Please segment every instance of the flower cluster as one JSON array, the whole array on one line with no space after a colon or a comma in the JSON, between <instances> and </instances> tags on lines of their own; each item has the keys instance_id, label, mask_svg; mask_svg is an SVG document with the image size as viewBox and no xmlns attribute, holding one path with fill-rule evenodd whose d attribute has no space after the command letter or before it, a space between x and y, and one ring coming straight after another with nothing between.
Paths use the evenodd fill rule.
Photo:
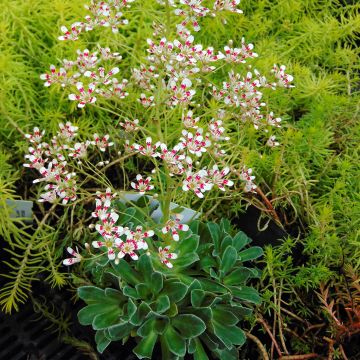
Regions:
<instances>
[{"instance_id":1,"label":"flower cluster","mask_svg":"<svg viewBox=\"0 0 360 360\"><path fill-rule=\"evenodd\" d=\"M241 14L243 11L237 8L241 0L218 0L214 1L212 8L208 8L203 5L203 0L180 0L178 5L171 1L172 6L177 7L174 11L175 15L182 17L183 19L181 23L176 26L181 27L185 27L191 25L194 31L198 32L200 29L199 21L200 19L209 15L212 16L216 16L217 13L223 11L229 11L235 13ZM160 3L164 3L162 0Z\"/></svg>"},{"instance_id":2,"label":"flower cluster","mask_svg":"<svg viewBox=\"0 0 360 360\"><path fill-rule=\"evenodd\" d=\"M76 60L70 60L64 59L59 70L53 65L50 66L50 72L40 75L40 79L45 80L44 86L48 87L54 84L60 84L63 88L68 87L76 91L68 95L69 99L78 103L78 107L82 108L87 104L95 103L97 99L96 95L108 98L113 97L124 98L129 94L124 90L128 82L125 78L121 82L114 76L119 73L119 68L111 65L107 69L101 64L104 62L114 61L116 62L121 60L121 56L117 53L111 53L110 48L102 48L99 46L97 51L91 52L87 49L82 51L78 50Z\"/></svg>"},{"instance_id":3,"label":"flower cluster","mask_svg":"<svg viewBox=\"0 0 360 360\"><path fill-rule=\"evenodd\" d=\"M201 0L157 0L160 5L172 8L170 12L181 18L181 23L177 25L175 38L169 38L170 31L162 25L156 25L153 39L147 39L147 57L135 68L131 69L131 80L118 80L120 71L117 63L122 57L108 48L98 47L98 51L78 50L76 60L64 59L58 69L52 64L49 72L40 76L46 87L58 84L62 87L71 89L68 99L76 102L79 108L95 103L99 97L125 99L128 95L128 89L135 89L138 101L145 109L144 113L145 123L152 119L146 119L147 114L156 114L159 135L156 140L152 130L139 126L139 120L126 115L119 124L123 130L124 146L127 156L137 155L153 165L153 179L145 174L139 174L128 186L142 195L158 188L169 196L160 196L161 208L170 203L176 191L180 190L194 194L199 198L204 198L206 193L216 188L222 192L235 184L228 177L230 169L227 165L225 149L233 128L231 121L251 123L256 129L262 128L271 136L266 142L267 146L274 147L279 145L269 128L279 128L281 119L266 111L263 89L290 88L293 77L286 73L286 67L274 65L271 71L271 81L248 64L245 72L233 71L257 56L253 45L242 38L240 44L234 44L232 40L218 50L211 46L206 47L196 41L191 31L199 32L201 19L206 16L214 16L225 11L237 14L243 13L238 7L240 0L217 0L205 2ZM155 248L160 261L171 268L171 260L178 257L162 239L180 240L180 232L189 230L188 225L181 223L179 216L168 215L155 237L155 231L120 223L118 209L111 204L115 196L108 188L105 194L97 194L95 211L91 215L98 220L95 226L98 238L91 245L107 254L108 259L117 262L126 256L137 261L141 251L152 252ZM80 162L87 156L88 147L92 146L103 152L113 144L107 135L101 136L94 134L93 139L72 144L77 128L68 123L60 126L59 134L54 137L50 145L42 142L43 132L37 129L27 137L33 145L29 150L27 166L36 168L43 177L37 181L47 181L46 193L41 195L43 200L52 201L59 196L65 203L76 198L76 175L68 165L68 157ZM97 27L110 27L115 34L120 26L128 23L121 12L135 0L112 0L102 1L92 0L87 8L91 14L85 17L85 21L73 23L69 29L62 26L60 40L76 40L82 32L90 31ZM169 143L166 138L160 123L163 110L178 114L181 127ZM240 180L245 182L244 192L257 192L251 168L242 167ZM204 105L204 93L219 111L200 111ZM81 261L81 256L73 250L67 250L73 257L63 262L67 265ZM224 69L228 72L228 78L218 80ZM97 164L111 163L107 160ZM169 207L165 212L171 214Z\"/></svg>"},{"instance_id":4,"label":"flower cluster","mask_svg":"<svg viewBox=\"0 0 360 360\"><path fill-rule=\"evenodd\" d=\"M97 219L96 225L90 225L97 230L99 238L92 242L92 247L101 251L106 254L108 259L117 263L127 255L133 260L139 259L139 252L143 250L151 254L151 250L158 249L157 253L160 261L170 268L174 265L169 261L177 258L177 253L170 253L170 246L161 247L153 247L154 239L150 244L150 239L154 238L155 234L154 230L149 229L144 231L142 226L139 225L134 228L119 225L119 215L113 206L113 202L117 195L116 193L112 193L109 187L104 194L98 192L95 199L96 205L95 210L91 216ZM180 224L180 218L178 215L174 220L170 220L165 223L162 229L163 234L170 232L174 241L179 241L179 236L178 231L188 231L189 227L185 224ZM73 256L63 261L64 265L71 265L79 262L84 258L77 252L68 247L68 252ZM162 238L158 237L158 243L162 244Z\"/></svg>"},{"instance_id":5,"label":"flower cluster","mask_svg":"<svg viewBox=\"0 0 360 360\"><path fill-rule=\"evenodd\" d=\"M28 162L24 164L24 167L36 169L42 177L34 180L33 183L45 182L45 192L40 195L39 202L53 202L58 198L62 199L62 203L66 204L70 201L74 201L77 197L76 193L77 189L76 182L77 176L66 159L76 159L80 164L82 159L87 158L87 150L90 145L99 145L94 141L76 142L77 132L78 128L69 122L64 123L59 123L59 130L49 143L43 141L44 131L40 131L36 126L33 130L33 133L25 135L31 145L28 149L28 154L24 155ZM105 151L105 145L103 142L99 149ZM106 147L111 145L113 143L107 143ZM104 139L108 139L108 135L105 135ZM96 133L93 137L97 138Z\"/></svg>"},{"instance_id":6,"label":"flower cluster","mask_svg":"<svg viewBox=\"0 0 360 360\"><path fill-rule=\"evenodd\" d=\"M69 29L65 26L61 26L62 35L57 38L62 41L69 40L78 40L80 33L90 31L98 27L110 27L113 33L117 33L120 26L128 24L128 20L122 18L124 13L120 10L130 7L130 3L134 2L134 0L115 0L101 1L91 0L91 4L84 6L92 14L85 16L85 21L76 22L71 25Z\"/></svg>"},{"instance_id":7,"label":"flower cluster","mask_svg":"<svg viewBox=\"0 0 360 360\"><path fill-rule=\"evenodd\" d=\"M184 129L178 143L173 148L169 148L166 144L159 142L153 144L152 138L148 137L144 146L136 143L130 145L131 151L150 158L154 161L161 159L167 168L172 176L180 176L182 184L183 191L192 191L200 198L204 198L204 192L209 191L215 186L224 191L226 186L232 186L233 182L224 178L230 172L226 166L223 170L219 170L217 165L214 165L212 169L203 168L198 170L195 169L198 159L207 153L212 144L211 138L217 141L217 145L222 140L229 140L229 138L222 136L225 130L221 125L220 119L211 123L209 127L210 133L204 133L203 128L196 127L193 131ZM132 182L131 186L142 194L154 188L150 183L151 178L147 177L144 181L140 173L137 177L137 183Z\"/></svg>"},{"instance_id":8,"label":"flower cluster","mask_svg":"<svg viewBox=\"0 0 360 360\"><path fill-rule=\"evenodd\" d=\"M244 193L245 192L255 192L255 191L257 187L254 183L253 181L255 178L256 177L252 175L252 170L253 169L244 167L241 172L240 177L241 180L245 181Z\"/></svg>"}]
</instances>

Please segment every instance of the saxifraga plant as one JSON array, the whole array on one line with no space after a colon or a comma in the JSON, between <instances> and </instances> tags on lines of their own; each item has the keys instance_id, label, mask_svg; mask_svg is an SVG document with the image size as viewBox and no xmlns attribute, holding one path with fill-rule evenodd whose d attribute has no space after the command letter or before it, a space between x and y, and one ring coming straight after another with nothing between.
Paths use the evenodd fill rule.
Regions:
<instances>
[{"instance_id":1,"label":"saxifraga plant","mask_svg":"<svg viewBox=\"0 0 360 360\"><path fill-rule=\"evenodd\" d=\"M155 36L158 40L148 40L148 56L138 60L139 68L133 68L131 81L115 79L120 70L115 64L122 58L118 53L112 53L108 47L98 47L99 53L78 49L76 60L63 60L59 71L52 65L50 73L41 75L47 86L60 85L71 92L67 97L77 103L79 108L101 101L113 104L114 99L131 100L131 106L120 118L123 131L109 142L109 135L101 136L94 134L93 139L80 135L83 141L77 140L79 128L69 122L59 124L60 129L50 141L44 142L44 131L36 127L32 134L25 134L30 143L26 166L37 170L41 176L33 182L46 184L39 201L54 203L52 209L46 216L55 211L60 201L71 214L69 224L73 224L75 207L93 197L93 191L88 191L87 186L90 181L99 188L111 187L113 180L105 177L105 171L115 165L122 164L129 158L139 157L139 163L132 163L131 171L127 172L126 163L121 170L125 176L121 185L126 192L131 187L141 194L151 192L158 197L163 215L163 227L173 231L171 224L182 226L171 211L171 200L185 204L190 192L200 199L203 208L213 188L224 190L239 185L226 177L231 170L238 179L246 183L241 186L245 192L259 192L254 182L254 177L242 162L230 163L227 151L237 144L236 136L231 144L231 137L225 136L225 131L229 130L229 135L236 135L231 126L240 122L249 122L254 129L261 128L268 137L279 125L280 119L266 109L261 90L270 92L277 87L291 88L292 76L285 73L285 68L274 66L272 72L274 79L270 82L256 70L242 74L237 72L237 68L256 56L252 44L247 44L243 38L237 49L231 42L224 47L225 53L197 44L188 27L198 33L199 24L193 19L225 11L236 14L240 12L237 8L238 1L229 3L215 1L210 8L202 7L198 1L194 9L189 2L180 2L174 12L170 8L171 2L165 3L165 12L173 17L186 17L174 30L168 22L165 27L155 26ZM132 1L111 1L107 3L93 1L89 7L90 15L85 18L86 22L75 22L70 29L61 27L63 34L58 39L66 41L74 40L97 27L111 27L113 32L117 33L117 27L127 23L121 20L120 10L126 11ZM119 224L118 231L105 232L98 229L106 240L96 247L105 247L111 260L116 256L120 245L115 241L123 234ZM105 212L99 215L103 229L117 222L117 214ZM133 108L141 108L142 120L133 119ZM271 148L279 145L272 134L267 142ZM47 246L44 255L51 260L54 252ZM112 149L116 150L115 158L103 158L102 154L114 156ZM229 76L224 78L223 69L229 70ZM134 247L141 249L142 243L135 242ZM52 273L57 269L57 264L51 264ZM130 243L128 238L124 246L128 248ZM134 95L128 94L127 89L133 90Z\"/></svg>"},{"instance_id":2,"label":"saxifraga plant","mask_svg":"<svg viewBox=\"0 0 360 360\"><path fill-rule=\"evenodd\" d=\"M135 337L137 344L133 351L139 358L151 358L156 343L161 344L162 359L183 358L186 353L193 354L195 359L208 359L207 352L212 352L215 358L224 359L238 359L237 347L243 345L247 338L238 323L252 311L248 304L260 304L260 297L255 289L246 285L249 279L258 277L259 273L258 269L246 267L246 263L262 255L262 249L258 247L246 247L251 241L244 232L233 233L228 221L222 220L220 225L209 222L193 221L188 231L182 233L174 248L179 258L173 253L169 253L167 247L163 248L159 256L150 250L163 244L162 231L156 231L151 241L143 239L146 243L145 251L137 261L128 262L123 259L114 262L109 260L108 255L75 255L84 261L85 271L95 286L81 286L78 290L78 296L88 304L77 314L82 325L91 325L96 332L95 337L98 351L102 353L112 341L120 341L124 344L130 337ZM131 231L136 231L141 227L154 226L145 219L149 209L141 198L134 206L127 206L118 202L112 202L120 214L119 221Z\"/></svg>"}]
</instances>

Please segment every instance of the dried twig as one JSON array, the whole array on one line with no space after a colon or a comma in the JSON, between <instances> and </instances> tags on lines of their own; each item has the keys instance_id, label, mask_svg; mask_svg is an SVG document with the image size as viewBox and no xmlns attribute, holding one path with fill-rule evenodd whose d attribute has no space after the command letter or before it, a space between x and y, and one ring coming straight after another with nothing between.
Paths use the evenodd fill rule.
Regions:
<instances>
[{"instance_id":1,"label":"dried twig","mask_svg":"<svg viewBox=\"0 0 360 360\"><path fill-rule=\"evenodd\" d=\"M247 332L245 332L246 336L256 344L262 356L263 360L269 360L269 358L266 349L259 339L255 336Z\"/></svg>"},{"instance_id":2,"label":"dried twig","mask_svg":"<svg viewBox=\"0 0 360 360\"><path fill-rule=\"evenodd\" d=\"M279 360L304 360L313 358L318 357L319 357L319 355L315 353L309 353L311 354L295 355L288 355L280 357Z\"/></svg>"},{"instance_id":3,"label":"dried twig","mask_svg":"<svg viewBox=\"0 0 360 360\"><path fill-rule=\"evenodd\" d=\"M273 335L271 330L270 330L269 326L264 319L260 316L259 317L258 315L257 320L264 328L266 332L267 332L270 337L275 348L280 358L282 355L281 350L274 336Z\"/></svg>"}]
</instances>

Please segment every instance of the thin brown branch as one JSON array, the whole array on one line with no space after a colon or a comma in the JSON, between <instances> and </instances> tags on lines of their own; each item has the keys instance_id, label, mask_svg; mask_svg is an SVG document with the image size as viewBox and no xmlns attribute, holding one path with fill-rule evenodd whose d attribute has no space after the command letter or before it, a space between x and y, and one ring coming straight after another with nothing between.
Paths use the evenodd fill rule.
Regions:
<instances>
[{"instance_id":1,"label":"thin brown branch","mask_svg":"<svg viewBox=\"0 0 360 360\"><path fill-rule=\"evenodd\" d=\"M245 332L246 336L256 344L262 356L262 359L265 360L269 360L269 358L266 349L259 339L255 336L247 332Z\"/></svg>"},{"instance_id":2,"label":"thin brown branch","mask_svg":"<svg viewBox=\"0 0 360 360\"><path fill-rule=\"evenodd\" d=\"M282 355L281 350L276 340L271 331L269 326L266 322L262 317L258 316L257 319L258 322L263 326L265 330L268 334L270 337L279 356L280 358Z\"/></svg>"},{"instance_id":3,"label":"thin brown branch","mask_svg":"<svg viewBox=\"0 0 360 360\"><path fill-rule=\"evenodd\" d=\"M260 197L261 197L265 204L268 209L272 215L275 221L280 225L281 225L281 223L280 219L272 205L270 201L259 187L258 186L255 190Z\"/></svg>"},{"instance_id":4,"label":"thin brown branch","mask_svg":"<svg viewBox=\"0 0 360 360\"><path fill-rule=\"evenodd\" d=\"M315 353L309 353L311 354L295 355L288 355L280 357L279 360L304 360L319 357L319 355Z\"/></svg>"}]
</instances>

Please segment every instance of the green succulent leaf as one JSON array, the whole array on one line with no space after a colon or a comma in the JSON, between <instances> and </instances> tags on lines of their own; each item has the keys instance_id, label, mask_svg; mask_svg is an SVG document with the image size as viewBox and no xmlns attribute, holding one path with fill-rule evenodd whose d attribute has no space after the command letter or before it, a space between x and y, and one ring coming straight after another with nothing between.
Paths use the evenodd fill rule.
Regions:
<instances>
[{"instance_id":1,"label":"green succulent leaf","mask_svg":"<svg viewBox=\"0 0 360 360\"><path fill-rule=\"evenodd\" d=\"M218 322L221 323L232 326L237 324L239 320L236 316L229 311L225 310L220 306L215 307L217 308L212 309L213 316L213 320Z\"/></svg>"},{"instance_id":2,"label":"green succulent leaf","mask_svg":"<svg viewBox=\"0 0 360 360\"><path fill-rule=\"evenodd\" d=\"M176 266L175 271L178 272L182 271L183 269L187 268L191 265L199 260L199 256L194 252L190 253L188 253L184 255L177 259L176 260Z\"/></svg>"},{"instance_id":3,"label":"green succulent leaf","mask_svg":"<svg viewBox=\"0 0 360 360\"><path fill-rule=\"evenodd\" d=\"M195 289L191 291L191 303L193 307L201 307L203 301L205 297L205 292L201 289Z\"/></svg>"},{"instance_id":4,"label":"green succulent leaf","mask_svg":"<svg viewBox=\"0 0 360 360\"><path fill-rule=\"evenodd\" d=\"M259 294L256 289L250 287L244 286L236 287L231 285L230 289L233 295L238 298L255 304L261 304L261 298Z\"/></svg>"},{"instance_id":5,"label":"green succulent leaf","mask_svg":"<svg viewBox=\"0 0 360 360\"><path fill-rule=\"evenodd\" d=\"M170 307L170 301L168 296L166 295L160 295L156 302L156 307L155 311L158 313L163 313L169 309Z\"/></svg>"},{"instance_id":6,"label":"green succulent leaf","mask_svg":"<svg viewBox=\"0 0 360 360\"><path fill-rule=\"evenodd\" d=\"M137 331L137 334L142 337L145 337L149 335L151 333L149 332L155 331L155 326L156 320L155 316L152 316L145 321Z\"/></svg>"},{"instance_id":7,"label":"green succulent leaf","mask_svg":"<svg viewBox=\"0 0 360 360\"><path fill-rule=\"evenodd\" d=\"M144 302L142 302L137 308L136 312L130 317L129 322L134 325L138 326L141 325L141 324L146 317L152 310L148 304Z\"/></svg>"},{"instance_id":8,"label":"green succulent leaf","mask_svg":"<svg viewBox=\"0 0 360 360\"><path fill-rule=\"evenodd\" d=\"M81 325L92 325L92 323L96 315L103 314L114 309L116 309L116 306L110 306L110 309L107 307L100 303L97 303L93 304L87 305L78 312L78 318Z\"/></svg>"},{"instance_id":9,"label":"green succulent leaf","mask_svg":"<svg viewBox=\"0 0 360 360\"><path fill-rule=\"evenodd\" d=\"M181 314L171 320L171 325L177 329L184 338L188 339L196 337L202 334L206 330L206 326L203 320L196 316L191 314Z\"/></svg>"},{"instance_id":10,"label":"green succulent leaf","mask_svg":"<svg viewBox=\"0 0 360 360\"><path fill-rule=\"evenodd\" d=\"M167 282L164 284L163 293L167 295L169 298L171 303L172 302L176 303L178 302L184 298L188 290L188 286L187 286L181 282L173 281L175 282Z\"/></svg>"},{"instance_id":11,"label":"green succulent leaf","mask_svg":"<svg viewBox=\"0 0 360 360\"><path fill-rule=\"evenodd\" d=\"M233 237L233 246L235 247L237 251L239 251L243 248L249 243L252 241L250 239L244 232L240 231Z\"/></svg>"},{"instance_id":12,"label":"green succulent leaf","mask_svg":"<svg viewBox=\"0 0 360 360\"><path fill-rule=\"evenodd\" d=\"M137 289L135 289L129 286L125 286L123 289L123 294L128 297L135 299L141 299L141 296L138 294Z\"/></svg>"},{"instance_id":13,"label":"green succulent leaf","mask_svg":"<svg viewBox=\"0 0 360 360\"><path fill-rule=\"evenodd\" d=\"M229 245L225 250L222 257L221 262L220 270L224 272L225 274L231 270L234 266L237 260L238 255L237 252L237 251L233 246Z\"/></svg>"},{"instance_id":14,"label":"green succulent leaf","mask_svg":"<svg viewBox=\"0 0 360 360\"><path fill-rule=\"evenodd\" d=\"M252 274L251 270L245 267L239 267L226 276L224 277L223 282L224 284L229 286L234 285L241 285L245 284Z\"/></svg>"},{"instance_id":15,"label":"green succulent leaf","mask_svg":"<svg viewBox=\"0 0 360 360\"><path fill-rule=\"evenodd\" d=\"M111 342L111 340L106 337L105 332L104 330L97 330L95 336L95 341L97 345L97 350L99 353L103 353L103 352Z\"/></svg>"},{"instance_id":16,"label":"green succulent leaf","mask_svg":"<svg viewBox=\"0 0 360 360\"><path fill-rule=\"evenodd\" d=\"M151 290L154 295L158 294L162 289L163 287L163 275L159 272L153 272L151 275L150 283L151 287Z\"/></svg>"},{"instance_id":17,"label":"green succulent leaf","mask_svg":"<svg viewBox=\"0 0 360 360\"><path fill-rule=\"evenodd\" d=\"M244 344L246 340L246 337L243 331L238 327L225 325L216 321L212 321L212 323L215 335L220 339L229 350L232 349L233 345L238 345L240 346Z\"/></svg>"},{"instance_id":18,"label":"green succulent leaf","mask_svg":"<svg viewBox=\"0 0 360 360\"><path fill-rule=\"evenodd\" d=\"M164 342L167 346L170 351L171 352L175 355L182 357L185 355L186 351L186 342L184 338L171 326L168 326L166 330L162 336L163 336Z\"/></svg>"},{"instance_id":19,"label":"green succulent leaf","mask_svg":"<svg viewBox=\"0 0 360 360\"><path fill-rule=\"evenodd\" d=\"M158 338L158 334L154 332L150 332L146 337L142 338L135 348L132 350L139 359L147 358L151 359L152 357L152 353L155 345Z\"/></svg>"},{"instance_id":20,"label":"green succulent leaf","mask_svg":"<svg viewBox=\"0 0 360 360\"><path fill-rule=\"evenodd\" d=\"M138 295L141 299L148 299L149 297L152 293L149 287L144 283L140 283L135 286L136 291Z\"/></svg>"},{"instance_id":21,"label":"green succulent leaf","mask_svg":"<svg viewBox=\"0 0 360 360\"><path fill-rule=\"evenodd\" d=\"M129 319L133 317L137 311L137 307L136 305L131 298L128 298L127 311L128 317Z\"/></svg>"},{"instance_id":22,"label":"green succulent leaf","mask_svg":"<svg viewBox=\"0 0 360 360\"><path fill-rule=\"evenodd\" d=\"M105 295L104 290L94 286L83 286L79 288L78 288L77 292L80 299L84 300L87 304L93 303L100 302L104 299Z\"/></svg>"},{"instance_id":23,"label":"green succulent leaf","mask_svg":"<svg viewBox=\"0 0 360 360\"><path fill-rule=\"evenodd\" d=\"M220 249L222 254L223 252L224 254L225 248L226 250L228 246L232 246L233 244L233 240L231 236L228 235L226 236L222 239Z\"/></svg>"},{"instance_id":24,"label":"green succulent leaf","mask_svg":"<svg viewBox=\"0 0 360 360\"><path fill-rule=\"evenodd\" d=\"M146 255L148 254L142 254L137 262L137 268L139 272L139 273L143 275L146 282L150 282L151 280L151 276L153 273L153 268L150 256Z\"/></svg>"},{"instance_id":25,"label":"green succulent leaf","mask_svg":"<svg viewBox=\"0 0 360 360\"><path fill-rule=\"evenodd\" d=\"M220 348L215 351L215 353L218 357L221 360L237 360L239 359L239 355L236 347L231 348L233 349L229 349L225 348L221 349Z\"/></svg>"},{"instance_id":26,"label":"green succulent leaf","mask_svg":"<svg viewBox=\"0 0 360 360\"><path fill-rule=\"evenodd\" d=\"M211 238L214 244L214 250L213 255L215 256L219 256L220 254L220 243L221 233L219 225L215 223L207 223L207 228L209 232Z\"/></svg>"},{"instance_id":27,"label":"green succulent leaf","mask_svg":"<svg viewBox=\"0 0 360 360\"><path fill-rule=\"evenodd\" d=\"M222 232L225 233L229 233L231 229L231 224L229 220L225 218L222 218L220 222L220 227Z\"/></svg>"},{"instance_id":28,"label":"green succulent leaf","mask_svg":"<svg viewBox=\"0 0 360 360\"><path fill-rule=\"evenodd\" d=\"M120 323L112 326L108 328L108 332L111 339L112 340L120 340L128 336L134 328L134 326L128 322L123 322L125 323Z\"/></svg>"},{"instance_id":29,"label":"green succulent leaf","mask_svg":"<svg viewBox=\"0 0 360 360\"><path fill-rule=\"evenodd\" d=\"M93 320L92 325L94 330L100 330L105 329L115 324L119 321L119 319L122 314L122 309L120 308L114 307L113 309L107 308L108 311L101 314L101 313L95 316Z\"/></svg>"},{"instance_id":30,"label":"green succulent leaf","mask_svg":"<svg viewBox=\"0 0 360 360\"><path fill-rule=\"evenodd\" d=\"M194 342L195 342L194 359L195 360L209 360L209 359L202 345L200 340L199 339L195 339Z\"/></svg>"},{"instance_id":31,"label":"green succulent leaf","mask_svg":"<svg viewBox=\"0 0 360 360\"><path fill-rule=\"evenodd\" d=\"M239 260L241 260L243 262L253 260L263 255L263 251L262 248L258 247L251 247L239 253Z\"/></svg>"},{"instance_id":32,"label":"green succulent leaf","mask_svg":"<svg viewBox=\"0 0 360 360\"><path fill-rule=\"evenodd\" d=\"M117 265L113 262L111 262L112 266L112 268L108 270L109 273L118 277L122 280L126 282L126 283L134 286L139 283L142 282L142 278L139 273L136 272L135 269L130 266L124 259L121 259L119 263Z\"/></svg>"}]
</instances>

